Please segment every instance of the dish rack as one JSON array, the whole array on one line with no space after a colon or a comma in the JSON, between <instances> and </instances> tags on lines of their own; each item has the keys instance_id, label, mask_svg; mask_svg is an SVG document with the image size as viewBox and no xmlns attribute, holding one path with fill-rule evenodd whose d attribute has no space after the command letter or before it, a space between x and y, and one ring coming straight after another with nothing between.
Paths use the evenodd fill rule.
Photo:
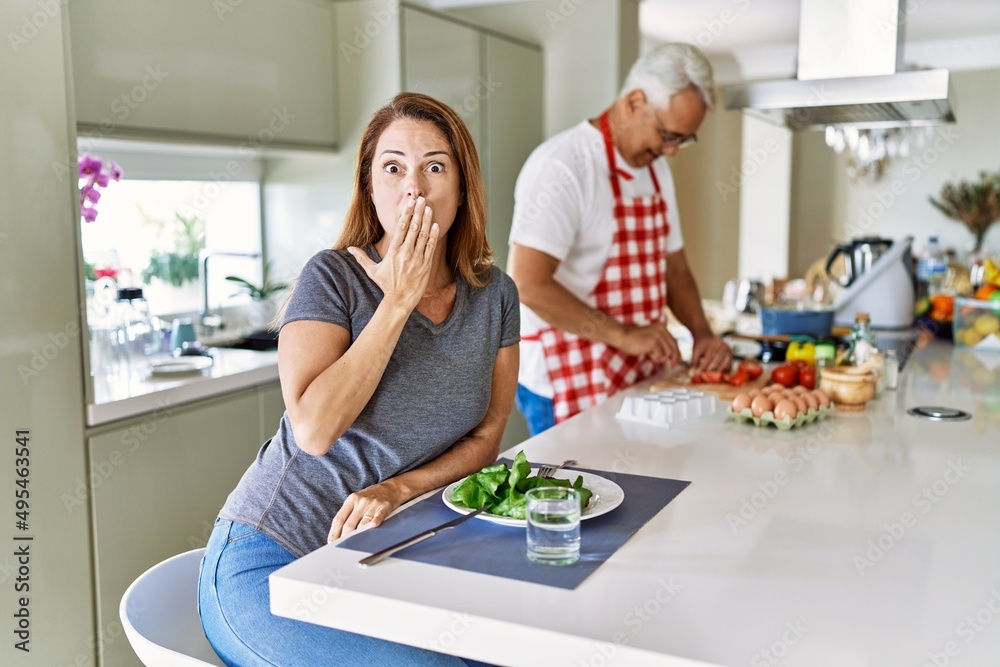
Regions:
<instances>
[{"instance_id":1,"label":"dish rack","mask_svg":"<svg viewBox=\"0 0 1000 667\"><path fill-rule=\"evenodd\" d=\"M648 392L632 396L626 396L616 415L617 419L648 424L664 428L670 428L686 421L706 415L715 414L718 409L718 402L715 395L697 390L684 388L671 388L653 392Z\"/></svg>"}]
</instances>

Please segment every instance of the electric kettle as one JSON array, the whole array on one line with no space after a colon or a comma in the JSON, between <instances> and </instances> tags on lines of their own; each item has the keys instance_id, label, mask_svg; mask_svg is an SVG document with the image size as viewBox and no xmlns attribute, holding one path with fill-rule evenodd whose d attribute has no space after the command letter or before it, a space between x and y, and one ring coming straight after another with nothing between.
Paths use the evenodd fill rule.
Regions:
<instances>
[{"instance_id":1,"label":"electric kettle","mask_svg":"<svg viewBox=\"0 0 1000 667\"><path fill-rule=\"evenodd\" d=\"M836 247L828 258L825 268L827 275L832 277L831 268L839 256L843 255L844 274L836 280L843 287L847 287L854 283L858 278L869 271L877 260L892 247L893 241L889 239L874 237L863 237L851 241L843 245Z\"/></svg>"}]
</instances>

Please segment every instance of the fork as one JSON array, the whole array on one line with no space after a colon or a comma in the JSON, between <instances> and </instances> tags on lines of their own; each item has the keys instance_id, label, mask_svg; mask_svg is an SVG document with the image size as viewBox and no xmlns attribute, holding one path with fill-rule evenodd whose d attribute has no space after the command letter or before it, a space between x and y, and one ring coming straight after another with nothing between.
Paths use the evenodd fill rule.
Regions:
<instances>
[{"instance_id":1,"label":"fork","mask_svg":"<svg viewBox=\"0 0 1000 667\"><path fill-rule=\"evenodd\" d=\"M562 468L567 465L574 465L578 462L575 460L565 460L563 463L557 466L547 465L540 468L538 472L538 477L547 478L551 478L552 476L557 470Z\"/></svg>"}]
</instances>

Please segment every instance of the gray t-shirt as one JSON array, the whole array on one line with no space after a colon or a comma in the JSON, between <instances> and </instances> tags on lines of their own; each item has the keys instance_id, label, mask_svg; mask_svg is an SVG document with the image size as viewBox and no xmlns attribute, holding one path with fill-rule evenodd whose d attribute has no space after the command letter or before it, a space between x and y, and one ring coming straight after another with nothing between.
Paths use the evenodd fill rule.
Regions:
<instances>
[{"instance_id":1,"label":"gray t-shirt","mask_svg":"<svg viewBox=\"0 0 1000 667\"><path fill-rule=\"evenodd\" d=\"M490 402L492 373L499 348L519 342L519 305L516 287L507 275L494 266L489 285L476 289L458 276L454 309L439 326L415 310L409 316L377 389L352 426L321 456L312 456L297 447L286 411L275 436L262 446L255 460L221 509L220 516L260 530L299 557L326 544L331 522L348 494L434 460L483 420ZM352 344L368 324L384 295L348 251L326 249L313 256L304 267L281 324L299 320L314 320L336 324L350 331ZM364 249L375 262L381 261L372 245Z\"/></svg>"}]
</instances>

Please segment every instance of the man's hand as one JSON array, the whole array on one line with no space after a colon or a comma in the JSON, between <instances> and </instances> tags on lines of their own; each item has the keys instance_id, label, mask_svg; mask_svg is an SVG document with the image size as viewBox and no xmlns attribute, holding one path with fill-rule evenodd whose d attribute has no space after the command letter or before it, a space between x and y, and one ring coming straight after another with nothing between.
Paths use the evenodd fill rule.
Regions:
<instances>
[{"instance_id":1,"label":"man's hand","mask_svg":"<svg viewBox=\"0 0 1000 667\"><path fill-rule=\"evenodd\" d=\"M649 355L656 363L666 363L669 368L680 361L680 355L676 341L668 331L663 323L655 323L650 325L638 326L623 324L623 332L616 347L626 353L634 356Z\"/></svg>"},{"instance_id":2,"label":"man's hand","mask_svg":"<svg viewBox=\"0 0 1000 667\"><path fill-rule=\"evenodd\" d=\"M722 371L728 373L731 369L733 358L732 349L720 338L713 335L694 339L691 360L691 366L699 372L710 371Z\"/></svg>"}]
</instances>

